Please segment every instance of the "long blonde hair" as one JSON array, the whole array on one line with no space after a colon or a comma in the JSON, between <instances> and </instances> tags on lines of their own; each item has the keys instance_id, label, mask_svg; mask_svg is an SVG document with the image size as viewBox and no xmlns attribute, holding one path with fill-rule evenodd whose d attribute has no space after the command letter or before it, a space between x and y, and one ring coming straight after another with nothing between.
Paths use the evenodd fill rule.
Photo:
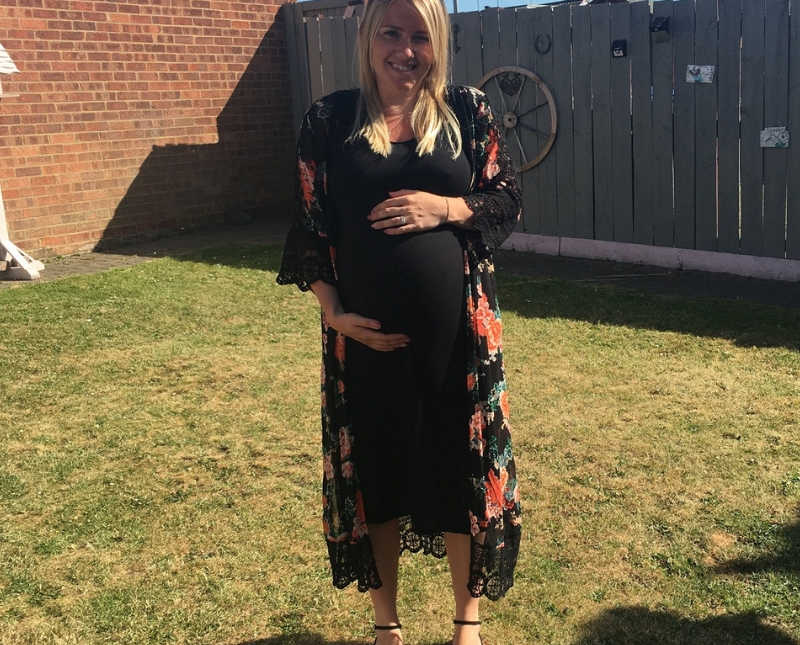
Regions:
<instances>
[{"instance_id":1,"label":"long blonde hair","mask_svg":"<svg viewBox=\"0 0 800 645\"><path fill-rule=\"evenodd\" d=\"M433 60L430 70L423 80L411 116L411 126L417 142L417 155L432 154L438 134L443 131L453 151L454 160L460 154L462 145L459 123L453 111L446 102L445 95L449 73L450 21L442 0L368 0L359 29L357 44L360 86L361 90L353 129L347 140L363 137L369 144L372 151L385 157L391 150L390 134L384 116L375 74L370 65L372 44L388 7L394 1L406 1L419 12L427 29L433 53Z\"/></svg>"}]
</instances>

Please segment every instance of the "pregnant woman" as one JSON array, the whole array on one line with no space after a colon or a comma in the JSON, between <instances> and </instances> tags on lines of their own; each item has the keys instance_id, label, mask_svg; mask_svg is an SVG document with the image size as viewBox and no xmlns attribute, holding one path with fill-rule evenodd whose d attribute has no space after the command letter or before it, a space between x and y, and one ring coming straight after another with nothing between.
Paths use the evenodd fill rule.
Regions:
<instances>
[{"instance_id":1,"label":"pregnant woman","mask_svg":"<svg viewBox=\"0 0 800 645\"><path fill-rule=\"evenodd\" d=\"M447 86L450 26L442 0L369 0L358 33L360 89L336 92L315 103L303 119L298 145L298 214L288 235L278 282L313 290L322 309L323 522L335 586L342 588L356 580L360 591L371 591L378 645L403 643L396 603L399 554L406 549L449 558L455 600L454 645L480 644L479 597L497 600L511 587L520 541L520 501L508 422L508 405L501 349L501 327L491 253L511 232L520 215L520 198L508 155L485 96L475 88Z\"/></svg>"}]
</instances>

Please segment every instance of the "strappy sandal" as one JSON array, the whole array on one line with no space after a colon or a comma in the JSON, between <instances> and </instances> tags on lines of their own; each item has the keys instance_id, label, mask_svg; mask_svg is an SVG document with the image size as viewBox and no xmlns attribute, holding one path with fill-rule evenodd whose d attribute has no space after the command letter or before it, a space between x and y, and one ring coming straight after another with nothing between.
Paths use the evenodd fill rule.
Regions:
<instances>
[{"instance_id":1,"label":"strappy sandal","mask_svg":"<svg viewBox=\"0 0 800 645\"><path fill-rule=\"evenodd\" d=\"M453 623L457 625L476 625L480 626L482 621L473 621L453 619ZM479 634L478 634L481 645L485 645L482 636Z\"/></svg>"},{"instance_id":2,"label":"strappy sandal","mask_svg":"<svg viewBox=\"0 0 800 645\"><path fill-rule=\"evenodd\" d=\"M402 625L398 623L397 624L384 626L375 624L374 627L375 630L386 630L401 629ZM377 636L373 644L373 645L377 645Z\"/></svg>"}]
</instances>

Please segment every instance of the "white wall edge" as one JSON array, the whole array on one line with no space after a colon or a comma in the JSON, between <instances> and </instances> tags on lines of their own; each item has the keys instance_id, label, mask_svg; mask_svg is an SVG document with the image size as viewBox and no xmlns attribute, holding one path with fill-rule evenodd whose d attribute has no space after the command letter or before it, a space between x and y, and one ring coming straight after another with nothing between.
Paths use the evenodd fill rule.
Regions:
<instances>
[{"instance_id":1,"label":"white wall edge","mask_svg":"<svg viewBox=\"0 0 800 645\"><path fill-rule=\"evenodd\" d=\"M793 260L727 253L652 246L638 244L602 241L586 239L537 235L514 232L500 248L507 250L528 251L549 255L650 265L672 269L691 270L730 274L756 278L786 281L800 281L800 260Z\"/></svg>"}]
</instances>

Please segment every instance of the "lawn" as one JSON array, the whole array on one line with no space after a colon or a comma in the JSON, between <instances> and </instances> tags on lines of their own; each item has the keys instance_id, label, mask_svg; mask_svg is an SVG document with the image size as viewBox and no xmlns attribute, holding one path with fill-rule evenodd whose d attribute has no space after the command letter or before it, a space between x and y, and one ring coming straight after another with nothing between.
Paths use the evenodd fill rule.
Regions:
<instances>
[{"instance_id":1,"label":"lawn","mask_svg":"<svg viewBox=\"0 0 800 645\"><path fill-rule=\"evenodd\" d=\"M274 284L279 248L247 247L208 251L183 259L161 259L125 269L0 291L0 644L197 643L218 645L372 643L369 599L352 588L338 592L330 584L320 519L319 360L318 314L313 296ZM523 499L524 533L515 586L503 601L483 603L484 634L490 645L799 644L800 635L800 311L735 302L658 296L597 285L499 275L513 431ZM451 634L452 603L446 561L406 554L401 561L400 612L408 645L443 645Z\"/></svg>"}]
</instances>

